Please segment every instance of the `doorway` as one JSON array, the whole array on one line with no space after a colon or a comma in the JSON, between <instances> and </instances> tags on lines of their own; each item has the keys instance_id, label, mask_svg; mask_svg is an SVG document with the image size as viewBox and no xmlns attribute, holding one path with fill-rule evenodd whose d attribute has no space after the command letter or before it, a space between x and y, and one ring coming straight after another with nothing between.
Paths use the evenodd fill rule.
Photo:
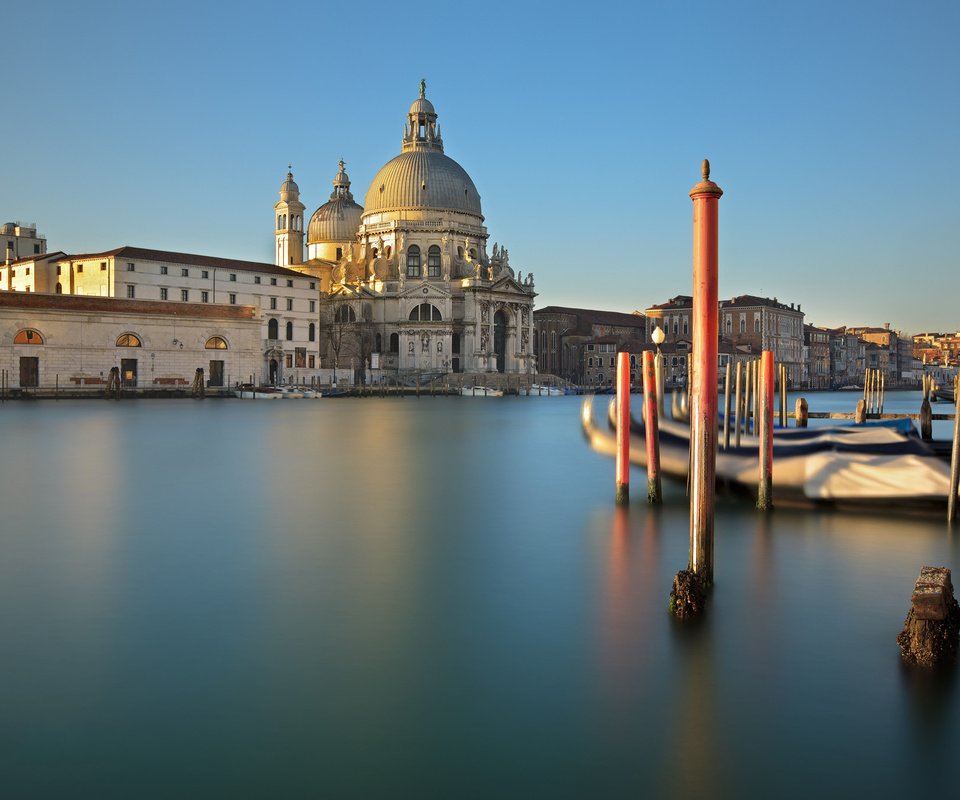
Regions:
<instances>
[{"instance_id":1,"label":"doorway","mask_svg":"<svg viewBox=\"0 0 960 800\"><path fill-rule=\"evenodd\" d=\"M39 369L39 357L20 357L20 374L19 385L23 388L34 388L38 387Z\"/></svg>"},{"instance_id":2,"label":"doorway","mask_svg":"<svg viewBox=\"0 0 960 800\"><path fill-rule=\"evenodd\" d=\"M123 386L137 386L137 359L121 359L121 382Z\"/></svg>"},{"instance_id":3,"label":"doorway","mask_svg":"<svg viewBox=\"0 0 960 800\"><path fill-rule=\"evenodd\" d=\"M208 385L211 387L224 387L224 360L210 360L209 365L209 381Z\"/></svg>"},{"instance_id":4,"label":"doorway","mask_svg":"<svg viewBox=\"0 0 960 800\"><path fill-rule=\"evenodd\" d=\"M496 358L496 367L498 372L503 373L505 369L506 337L506 315L502 310L498 310L494 316L494 350Z\"/></svg>"}]
</instances>

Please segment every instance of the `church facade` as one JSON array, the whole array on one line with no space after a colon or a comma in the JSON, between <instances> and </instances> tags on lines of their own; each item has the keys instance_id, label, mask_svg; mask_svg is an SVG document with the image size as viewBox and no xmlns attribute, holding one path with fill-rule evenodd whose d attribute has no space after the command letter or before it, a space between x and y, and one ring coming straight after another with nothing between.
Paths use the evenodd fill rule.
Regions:
<instances>
[{"instance_id":1,"label":"church facade","mask_svg":"<svg viewBox=\"0 0 960 800\"><path fill-rule=\"evenodd\" d=\"M340 162L329 201L317 208L306 226L299 188L288 171L275 207L276 264L317 278L320 292L320 349L324 367L352 368L382 375L465 373L536 373L533 333L534 280L511 268L508 251L495 243L490 252L479 193L467 172L445 153L436 112L421 81L420 95L409 108L400 154L383 166L372 180L361 207L354 199L344 162Z\"/></svg>"}]
</instances>

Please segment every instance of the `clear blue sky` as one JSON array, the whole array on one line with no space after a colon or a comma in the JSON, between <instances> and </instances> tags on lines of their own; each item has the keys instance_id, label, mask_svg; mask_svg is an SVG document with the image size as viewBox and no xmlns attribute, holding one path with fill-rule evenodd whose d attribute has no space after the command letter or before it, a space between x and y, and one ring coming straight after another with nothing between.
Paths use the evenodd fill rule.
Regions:
<instances>
[{"instance_id":1,"label":"clear blue sky","mask_svg":"<svg viewBox=\"0 0 960 800\"><path fill-rule=\"evenodd\" d=\"M490 237L509 248L513 268L535 273L540 306L555 304L632 311L690 291L692 205L688 196L706 156L721 187L720 297L750 292L802 304L808 322L824 325L889 323L907 332L960 329L957 156L960 127L960 2L591 3L328 3L52 3L39 0L14 17L16 35L0 61L6 95L0 219L35 221L53 248L77 253L133 245L265 261L273 260L273 204L290 161L309 213L328 198L338 158L344 157L359 203L376 171L399 151L405 114L423 76L438 113L447 153L467 169L479 189Z\"/></svg>"}]
</instances>

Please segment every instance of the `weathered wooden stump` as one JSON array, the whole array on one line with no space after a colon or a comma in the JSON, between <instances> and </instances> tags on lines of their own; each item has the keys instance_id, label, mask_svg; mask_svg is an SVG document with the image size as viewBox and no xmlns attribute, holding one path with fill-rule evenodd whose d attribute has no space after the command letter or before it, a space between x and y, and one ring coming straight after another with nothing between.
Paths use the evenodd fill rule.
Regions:
<instances>
[{"instance_id":1,"label":"weathered wooden stump","mask_svg":"<svg viewBox=\"0 0 960 800\"><path fill-rule=\"evenodd\" d=\"M698 574L690 570L681 570L675 577L669 600L669 609L677 618L682 619L699 615L704 611L706 603L706 594L703 581Z\"/></svg>"},{"instance_id":2,"label":"weathered wooden stump","mask_svg":"<svg viewBox=\"0 0 960 800\"><path fill-rule=\"evenodd\" d=\"M923 567L912 594L911 603L902 631L896 638L905 662L926 666L932 666L953 662L956 658L960 636L960 608L954 596L950 569L942 567Z\"/></svg>"}]
</instances>

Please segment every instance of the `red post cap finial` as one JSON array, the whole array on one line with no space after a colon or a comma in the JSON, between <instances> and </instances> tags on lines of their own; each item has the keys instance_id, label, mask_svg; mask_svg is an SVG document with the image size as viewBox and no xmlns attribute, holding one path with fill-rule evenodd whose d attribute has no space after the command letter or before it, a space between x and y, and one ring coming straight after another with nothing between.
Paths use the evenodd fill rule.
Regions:
<instances>
[{"instance_id":1,"label":"red post cap finial","mask_svg":"<svg viewBox=\"0 0 960 800\"><path fill-rule=\"evenodd\" d=\"M702 180L691 190L690 194L691 198L704 195L713 196L719 198L723 193L722 189L710 179L710 163L708 159L704 159L702 163Z\"/></svg>"},{"instance_id":2,"label":"red post cap finial","mask_svg":"<svg viewBox=\"0 0 960 800\"><path fill-rule=\"evenodd\" d=\"M702 163L702 177L704 181L710 181L710 163L708 159L704 159Z\"/></svg>"}]
</instances>

